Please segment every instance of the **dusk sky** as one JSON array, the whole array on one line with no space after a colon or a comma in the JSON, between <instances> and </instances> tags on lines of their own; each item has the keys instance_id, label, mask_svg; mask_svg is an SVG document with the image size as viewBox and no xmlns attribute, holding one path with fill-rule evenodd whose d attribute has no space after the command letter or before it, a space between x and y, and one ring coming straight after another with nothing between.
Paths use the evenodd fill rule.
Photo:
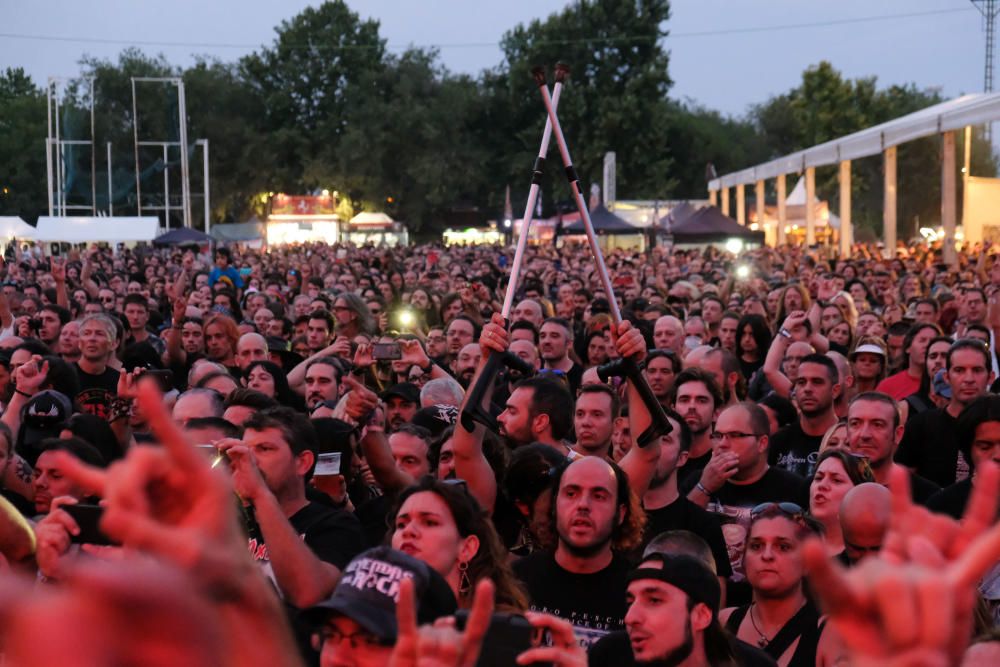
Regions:
<instances>
[{"instance_id":1,"label":"dusk sky","mask_svg":"<svg viewBox=\"0 0 1000 667\"><path fill-rule=\"evenodd\" d=\"M947 97L983 90L984 35L982 18L970 0L840 0L831 3L808 0L674 0L665 46L670 52L670 74L675 83L671 95L739 116L750 106L796 85L804 68L826 58L848 77L876 75L881 85L912 82L923 88L937 88ZM173 0L164 3L147 0L0 0L0 67L22 66L40 84L50 75L77 75L77 60L84 54L112 59L131 43L150 53L163 53L172 64L189 65L195 52L230 61L274 40L274 27L312 3L291 0ZM391 50L413 46L437 46L448 69L474 74L501 61L498 42L504 32L519 23L546 16L566 6L565 0L354 0L348 3L360 15L377 19Z\"/></svg>"}]
</instances>

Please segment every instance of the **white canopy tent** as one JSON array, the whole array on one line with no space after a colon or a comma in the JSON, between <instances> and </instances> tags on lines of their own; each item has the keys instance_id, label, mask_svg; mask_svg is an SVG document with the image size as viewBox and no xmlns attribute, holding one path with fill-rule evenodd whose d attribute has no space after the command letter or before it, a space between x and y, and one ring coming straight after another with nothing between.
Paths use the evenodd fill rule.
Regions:
<instances>
[{"instance_id":1,"label":"white canopy tent","mask_svg":"<svg viewBox=\"0 0 1000 667\"><path fill-rule=\"evenodd\" d=\"M4 238L8 239L13 238L29 240L35 238L36 229L17 216L0 216L0 238Z\"/></svg>"},{"instance_id":2,"label":"white canopy tent","mask_svg":"<svg viewBox=\"0 0 1000 667\"><path fill-rule=\"evenodd\" d=\"M45 242L90 243L103 242L111 244L121 243L150 242L160 234L159 219L154 216L130 217L59 217L43 216L39 218L35 240Z\"/></svg>"}]
</instances>

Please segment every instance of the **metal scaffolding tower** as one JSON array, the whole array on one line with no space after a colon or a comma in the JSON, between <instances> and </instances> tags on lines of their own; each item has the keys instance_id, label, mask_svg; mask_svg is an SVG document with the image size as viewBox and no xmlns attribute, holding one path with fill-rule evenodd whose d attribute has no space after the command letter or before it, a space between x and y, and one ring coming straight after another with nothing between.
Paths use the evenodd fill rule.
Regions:
<instances>
[{"instance_id":1,"label":"metal scaffolding tower","mask_svg":"<svg viewBox=\"0 0 1000 667\"><path fill-rule=\"evenodd\" d=\"M1000 10L997 0L970 0L978 8L983 17L986 40L984 83L984 92L993 92L996 30L996 19Z\"/></svg>"},{"instance_id":2,"label":"metal scaffolding tower","mask_svg":"<svg viewBox=\"0 0 1000 667\"><path fill-rule=\"evenodd\" d=\"M74 80L60 77L49 77L46 90L47 100L47 122L48 132L46 142L47 181L48 195L48 215L66 216L70 210L89 211L96 216L96 146L94 140L95 125L94 106L94 78L85 79L89 99L90 139L68 139L63 137L64 129L61 122L64 109L65 96L61 92L61 87ZM70 172L75 169L74 164L75 160L68 160L67 154L76 146L90 148L90 158L91 200L89 204L68 203L68 192L71 180ZM72 108L71 101L66 108Z\"/></svg>"},{"instance_id":3,"label":"metal scaffolding tower","mask_svg":"<svg viewBox=\"0 0 1000 667\"><path fill-rule=\"evenodd\" d=\"M170 211L181 211L183 227L191 228L191 203L185 91L183 80L179 77L131 77L132 97L137 208L140 217L144 210L162 210L164 214L164 226L169 229ZM176 88L178 112L178 141L156 141L140 140L140 124L138 116L137 91L136 83L168 84ZM160 147L162 151L164 187L163 206L158 206L142 203L140 147ZM171 204L169 172L169 151L170 147L176 147L180 154L181 178L180 176L181 202L180 206Z\"/></svg>"}]
</instances>

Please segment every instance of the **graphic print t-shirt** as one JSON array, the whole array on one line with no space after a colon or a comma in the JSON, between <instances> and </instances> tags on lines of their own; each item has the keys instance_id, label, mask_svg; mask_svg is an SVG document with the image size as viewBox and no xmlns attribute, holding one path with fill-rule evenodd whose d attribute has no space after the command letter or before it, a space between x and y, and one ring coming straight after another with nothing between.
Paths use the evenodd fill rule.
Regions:
<instances>
[{"instance_id":1,"label":"graphic print t-shirt","mask_svg":"<svg viewBox=\"0 0 1000 667\"><path fill-rule=\"evenodd\" d=\"M624 629L624 618L626 611L626 578L630 566L622 556L616 554L609 565L601 571L589 574L578 574L567 571L556 562L554 554L550 551L534 553L514 563L515 574L525 585L531 601L530 610L554 615L570 622L581 646L587 649L608 633Z\"/></svg>"},{"instance_id":2,"label":"graphic print t-shirt","mask_svg":"<svg viewBox=\"0 0 1000 667\"><path fill-rule=\"evenodd\" d=\"M84 371L75 363L74 368L79 380L80 392L76 397L76 401L83 413L94 415L105 419L109 419L112 400L116 397L120 373L110 368L106 368L102 374L91 374Z\"/></svg>"}]
</instances>

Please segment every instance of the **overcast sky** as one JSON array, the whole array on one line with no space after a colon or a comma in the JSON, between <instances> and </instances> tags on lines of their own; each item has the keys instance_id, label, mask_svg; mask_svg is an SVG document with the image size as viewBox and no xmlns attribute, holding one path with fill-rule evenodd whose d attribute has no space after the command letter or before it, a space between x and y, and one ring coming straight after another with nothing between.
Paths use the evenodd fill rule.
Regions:
<instances>
[{"instance_id":1,"label":"overcast sky","mask_svg":"<svg viewBox=\"0 0 1000 667\"><path fill-rule=\"evenodd\" d=\"M881 85L912 82L923 88L935 87L947 96L982 91L985 43L982 18L969 0L674 0L665 45L671 53L670 74L675 82L672 94L730 114L743 114L749 106L796 85L804 68L825 58L849 77L876 75ZM314 2L285 0L0 0L0 67L22 66L40 84L52 75L78 74L77 60L84 54L114 59L123 47L133 43L150 53L163 53L172 64L189 65L195 52L232 60L274 39L274 27ZM499 38L514 25L546 16L566 6L566 0L349 0L349 5L362 16L376 18L391 49L410 45L439 47L444 64L451 70L475 74L500 62ZM186 46L159 45L165 42L182 43Z\"/></svg>"}]
</instances>

